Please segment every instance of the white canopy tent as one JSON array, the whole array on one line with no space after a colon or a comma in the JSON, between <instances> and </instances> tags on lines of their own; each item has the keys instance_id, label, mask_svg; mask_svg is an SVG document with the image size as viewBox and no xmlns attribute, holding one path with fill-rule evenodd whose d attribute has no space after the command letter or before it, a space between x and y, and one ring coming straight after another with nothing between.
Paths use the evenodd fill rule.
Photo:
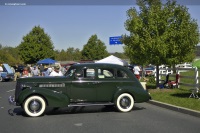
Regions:
<instances>
[{"instance_id":1,"label":"white canopy tent","mask_svg":"<svg viewBox=\"0 0 200 133\"><path fill-rule=\"evenodd\" d=\"M97 61L94 63L105 63L116 64L124 66L128 66L128 62L119 58L112 55L109 56L103 59Z\"/></svg>"}]
</instances>

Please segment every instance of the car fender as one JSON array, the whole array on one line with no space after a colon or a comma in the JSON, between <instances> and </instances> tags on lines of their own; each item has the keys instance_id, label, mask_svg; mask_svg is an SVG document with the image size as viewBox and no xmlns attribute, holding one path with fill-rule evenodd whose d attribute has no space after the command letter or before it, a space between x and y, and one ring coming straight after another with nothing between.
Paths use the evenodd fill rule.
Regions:
<instances>
[{"instance_id":1,"label":"car fender","mask_svg":"<svg viewBox=\"0 0 200 133\"><path fill-rule=\"evenodd\" d=\"M33 87L35 88L27 88L20 93L17 103L20 105L25 101L25 99L32 95L38 95L43 97L46 101L48 106L51 107L65 107L69 105L69 97L61 92L56 91L54 90L43 88L39 87L41 88L37 88Z\"/></svg>"},{"instance_id":2,"label":"car fender","mask_svg":"<svg viewBox=\"0 0 200 133\"><path fill-rule=\"evenodd\" d=\"M114 103L116 103L116 101L119 95L123 93L128 93L133 96L133 97L135 100L134 93L135 92L131 91L130 87L126 86L128 87L119 87L118 85L117 90L113 97L114 97L113 100Z\"/></svg>"},{"instance_id":3,"label":"car fender","mask_svg":"<svg viewBox=\"0 0 200 133\"><path fill-rule=\"evenodd\" d=\"M134 86L134 89L130 89L133 87L131 86L125 86L123 87L117 87L118 89L114 95L114 97L113 102L116 103L117 98L120 94L125 93L129 93L133 97L135 102L137 103L144 102L148 101L150 98L150 96L147 91L146 91L142 88L138 86Z\"/></svg>"}]
</instances>

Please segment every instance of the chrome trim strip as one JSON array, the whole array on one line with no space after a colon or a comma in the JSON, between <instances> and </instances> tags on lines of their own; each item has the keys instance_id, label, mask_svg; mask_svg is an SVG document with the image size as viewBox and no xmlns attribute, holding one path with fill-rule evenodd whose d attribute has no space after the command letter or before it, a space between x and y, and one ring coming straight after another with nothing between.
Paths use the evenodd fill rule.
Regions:
<instances>
[{"instance_id":1,"label":"chrome trim strip","mask_svg":"<svg viewBox=\"0 0 200 133\"><path fill-rule=\"evenodd\" d=\"M72 103L68 105L68 107L72 107L81 106L97 106L110 105L114 105L114 103L109 102L107 103Z\"/></svg>"}]
</instances>

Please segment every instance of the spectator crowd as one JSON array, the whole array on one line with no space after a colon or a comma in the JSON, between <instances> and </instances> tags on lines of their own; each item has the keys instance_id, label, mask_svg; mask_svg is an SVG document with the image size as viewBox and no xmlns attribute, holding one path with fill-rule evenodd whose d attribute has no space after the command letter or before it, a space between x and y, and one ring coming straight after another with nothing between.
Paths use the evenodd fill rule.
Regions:
<instances>
[{"instance_id":1,"label":"spectator crowd","mask_svg":"<svg viewBox=\"0 0 200 133\"><path fill-rule=\"evenodd\" d=\"M58 65L53 66L49 65L45 65L39 64L41 65L35 66L28 65L22 68L24 69L22 69L17 65L16 64L13 68L14 76L14 80L15 82L17 78L30 77L45 76L62 76L66 73L66 69L63 67L61 67Z\"/></svg>"}]
</instances>

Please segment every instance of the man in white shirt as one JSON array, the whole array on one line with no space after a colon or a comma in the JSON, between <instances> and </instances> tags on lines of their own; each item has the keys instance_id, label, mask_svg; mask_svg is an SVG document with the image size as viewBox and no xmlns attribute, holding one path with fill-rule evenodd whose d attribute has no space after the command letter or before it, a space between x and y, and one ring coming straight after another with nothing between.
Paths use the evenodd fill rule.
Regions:
<instances>
[{"instance_id":1,"label":"man in white shirt","mask_svg":"<svg viewBox=\"0 0 200 133\"><path fill-rule=\"evenodd\" d=\"M139 66L136 65L136 67L135 65L133 71L134 69L134 73L137 79L140 80L140 71L141 71L139 67Z\"/></svg>"},{"instance_id":2,"label":"man in white shirt","mask_svg":"<svg viewBox=\"0 0 200 133\"><path fill-rule=\"evenodd\" d=\"M39 76L40 74L40 73L37 67L35 65L31 72L32 76Z\"/></svg>"},{"instance_id":3,"label":"man in white shirt","mask_svg":"<svg viewBox=\"0 0 200 133\"><path fill-rule=\"evenodd\" d=\"M53 71L51 72L49 76L63 76L62 72L60 71L60 67L59 66L55 66Z\"/></svg>"}]
</instances>

